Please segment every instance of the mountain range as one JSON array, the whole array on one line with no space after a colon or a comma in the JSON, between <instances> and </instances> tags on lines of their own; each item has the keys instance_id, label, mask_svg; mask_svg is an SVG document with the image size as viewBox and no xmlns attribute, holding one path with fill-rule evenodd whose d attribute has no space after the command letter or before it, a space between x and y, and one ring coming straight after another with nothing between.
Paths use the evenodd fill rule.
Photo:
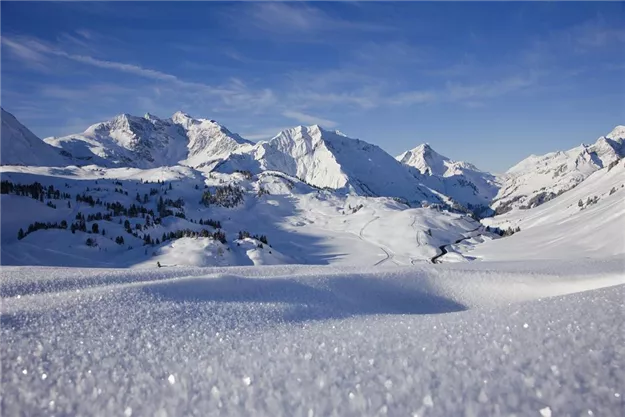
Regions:
<instances>
[{"instance_id":1,"label":"mountain range","mask_svg":"<svg viewBox=\"0 0 625 417\"><path fill-rule=\"evenodd\" d=\"M515 208L523 209L537 206L574 187L595 171L607 166L625 155L625 126L618 126L609 134L601 137L593 144L539 156L531 155L499 177L481 170L467 162L451 160L439 154L428 144L422 144L393 158L378 146L317 126L299 126L280 132L271 140L254 143L229 130L213 120L194 118L180 111L165 120L148 113L142 117L122 114L108 121L95 124L78 134L40 139L18 121L14 116L2 109L2 165L59 166L75 165L79 166L92 165L111 167L153 168L182 165L201 170L228 173L246 171L255 174L265 171L280 171L314 186L358 195L395 197L412 205L440 204L458 207L483 214L502 213Z\"/></svg>"},{"instance_id":2,"label":"mountain range","mask_svg":"<svg viewBox=\"0 0 625 417\"><path fill-rule=\"evenodd\" d=\"M504 213L515 208L527 209L538 206L575 187L595 172L612 164L625 157L625 126L620 125L616 127L608 134L599 138L591 145L584 144L566 151L558 151L539 156L533 155L523 160L508 170L500 179L502 185L492 202L492 206L498 214Z\"/></svg>"}]
</instances>

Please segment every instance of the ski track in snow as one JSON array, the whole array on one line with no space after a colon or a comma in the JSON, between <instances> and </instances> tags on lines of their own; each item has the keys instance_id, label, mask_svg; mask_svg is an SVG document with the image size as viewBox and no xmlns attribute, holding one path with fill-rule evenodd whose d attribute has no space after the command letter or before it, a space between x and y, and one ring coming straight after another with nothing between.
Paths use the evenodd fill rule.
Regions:
<instances>
[{"instance_id":1,"label":"ski track in snow","mask_svg":"<svg viewBox=\"0 0 625 417\"><path fill-rule=\"evenodd\" d=\"M393 262L397 266L401 265L394 260L394 253L389 249L378 243L372 242L364 237L364 229L372 223L378 220L381 218L374 213L374 218L364 225L359 232L359 237L363 240L376 245L384 252L385 258L381 260L376 262L373 266L377 266L381 265L386 262L389 261Z\"/></svg>"}]
</instances>

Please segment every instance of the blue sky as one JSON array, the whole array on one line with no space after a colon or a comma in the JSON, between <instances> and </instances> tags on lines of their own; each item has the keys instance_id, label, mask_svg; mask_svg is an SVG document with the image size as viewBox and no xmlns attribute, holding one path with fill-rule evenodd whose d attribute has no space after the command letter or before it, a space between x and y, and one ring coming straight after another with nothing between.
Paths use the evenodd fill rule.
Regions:
<instances>
[{"instance_id":1,"label":"blue sky","mask_svg":"<svg viewBox=\"0 0 625 417\"><path fill-rule=\"evenodd\" d=\"M425 141L451 159L467 160L486 170L501 172L525 157L591 142L625 120L625 3L431 3L427 2L365 3L233 3L201 2L100 3L82 2L57 3L1 2L2 37L2 105L41 137L81 132L90 125L121 113L142 114L149 112L164 118L181 109L195 117L213 118L251 140L269 138L283 128L315 123L379 145L394 156Z\"/></svg>"}]
</instances>

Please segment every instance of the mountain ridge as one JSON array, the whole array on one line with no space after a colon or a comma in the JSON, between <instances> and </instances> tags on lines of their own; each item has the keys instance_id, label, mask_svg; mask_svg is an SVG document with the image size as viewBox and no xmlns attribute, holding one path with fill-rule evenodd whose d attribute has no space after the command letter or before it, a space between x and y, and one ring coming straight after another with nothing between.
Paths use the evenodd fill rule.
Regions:
<instances>
[{"instance_id":1,"label":"mountain ridge","mask_svg":"<svg viewBox=\"0 0 625 417\"><path fill-rule=\"evenodd\" d=\"M427 142L396 156L396 159L410 169L416 171L423 176L422 181L429 187L448 196L472 210L480 212L481 216L489 213L488 207L492 198L498 193L499 185L497 177L487 172L480 170L473 164L462 161L454 161L436 152Z\"/></svg>"},{"instance_id":2,"label":"mountain ridge","mask_svg":"<svg viewBox=\"0 0 625 417\"><path fill-rule=\"evenodd\" d=\"M452 160L438 153L426 142L393 158L378 146L350 137L336 130L327 130L318 125L298 126L281 131L269 140L255 143L244 138L212 119L195 118L179 110L169 118L161 118L149 113L141 117L125 113L92 125L79 134L40 139L2 108L3 136L2 153L2 164L59 165L93 165L112 167L154 168L179 165L210 171L219 170L223 172L248 171L256 173L263 171L279 171L298 178L314 186L365 195L394 197L410 203L447 204L489 216L489 205L497 214L516 208L527 208L539 205L577 185L593 172L625 156L625 126L619 125L594 143L543 155L533 155L521 161L500 176L479 169L471 163Z\"/></svg>"},{"instance_id":3,"label":"mountain ridge","mask_svg":"<svg viewBox=\"0 0 625 417\"><path fill-rule=\"evenodd\" d=\"M125 114L118 115L110 120L92 125L82 133L43 139L46 143L64 150L80 161L108 166L112 165L145 168L182 164L193 167L198 167L220 159L241 147L254 145L213 120L196 119L183 112L177 112L170 118L162 119L149 113L141 117Z\"/></svg>"},{"instance_id":4,"label":"mountain ridge","mask_svg":"<svg viewBox=\"0 0 625 417\"><path fill-rule=\"evenodd\" d=\"M609 134L599 137L593 144L583 144L565 151L556 151L541 155L532 155L524 159L509 169L506 173L501 176L502 185L491 206L499 215L515 208L530 208L535 207L575 187L593 173L625 157L625 126L617 125Z\"/></svg>"}]
</instances>

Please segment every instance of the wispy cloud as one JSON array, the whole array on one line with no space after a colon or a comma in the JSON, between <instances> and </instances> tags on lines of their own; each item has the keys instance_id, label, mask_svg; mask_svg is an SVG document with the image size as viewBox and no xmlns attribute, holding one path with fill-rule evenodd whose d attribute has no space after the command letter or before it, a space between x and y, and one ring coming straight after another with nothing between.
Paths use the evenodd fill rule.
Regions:
<instances>
[{"instance_id":1,"label":"wispy cloud","mask_svg":"<svg viewBox=\"0 0 625 417\"><path fill-rule=\"evenodd\" d=\"M322 31L331 32L342 30L372 31L376 32L393 30L393 27L365 21L359 21L332 16L319 8L299 3L267 2L257 2L249 5L246 18L257 28L270 32L286 33L291 32L309 33Z\"/></svg>"},{"instance_id":2,"label":"wispy cloud","mask_svg":"<svg viewBox=\"0 0 625 417\"><path fill-rule=\"evenodd\" d=\"M446 96L451 101L461 101L490 98L498 97L506 94L526 88L534 85L537 79L537 75L531 75L526 77L520 76L513 76L487 83L468 85L464 84L448 83L446 89Z\"/></svg>"},{"instance_id":3,"label":"wispy cloud","mask_svg":"<svg viewBox=\"0 0 625 417\"><path fill-rule=\"evenodd\" d=\"M42 69L43 68L43 64L46 60L46 56L37 49L37 44L32 45L31 41L25 40L20 41L18 40L13 40L3 35L0 39L1 43L13 54L18 58L31 67Z\"/></svg>"},{"instance_id":4,"label":"wispy cloud","mask_svg":"<svg viewBox=\"0 0 625 417\"><path fill-rule=\"evenodd\" d=\"M573 58L577 59L581 56L589 56L594 53L600 53L608 47L616 45L625 44L625 30L622 26L607 22L603 18L597 17L567 28L552 31L547 35L536 38L526 49L519 52L520 57L526 65L540 66L561 65L565 60Z\"/></svg>"},{"instance_id":5,"label":"wispy cloud","mask_svg":"<svg viewBox=\"0 0 625 417\"><path fill-rule=\"evenodd\" d=\"M99 100L105 99L112 96L122 96L136 94L137 90L133 88L124 87L116 84L104 83L99 83L82 87L78 88L69 88L56 85L44 85L38 90L43 97L52 99L73 100L93 100L94 97L98 97Z\"/></svg>"},{"instance_id":6,"label":"wispy cloud","mask_svg":"<svg viewBox=\"0 0 625 417\"><path fill-rule=\"evenodd\" d=\"M1 40L16 56L32 66L33 64L40 65L49 57L54 56L64 58L82 64L103 69L107 69L134 75L142 78L166 83L176 87L186 89L195 95L200 94L214 96L221 100L223 107L234 107L239 110L243 108L251 110L272 104L276 99L272 89L253 90L247 86L240 80L232 79L226 84L214 86L198 82L184 80L175 75L133 64L101 59L86 55L73 54L54 46L42 42L33 38L11 38L4 36Z\"/></svg>"},{"instance_id":7,"label":"wispy cloud","mask_svg":"<svg viewBox=\"0 0 625 417\"><path fill-rule=\"evenodd\" d=\"M297 111L291 110L287 110L281 114L286 117L297 121L304 124L315 124L323 126L323 127L332 128L337 126L337 123L331 120L318 117L310 115Z\"/></svg>"},{"instance_id":8,"label":"wispy cloud","mask_svg":"<svg viewBox=\"0 0 625 417\"><path fill-rule=\"evenodd\" d=\"M408 91L393 95L388 99L388 103L394 105L406 106L407 105L430 103L438 100L438 96L435 92L429 91Z\"/></svg>"},{"instance_id":9,"label":"wispy cloud","mask_svg":"<svg viewBox=\"0 0 625 417\"><path fill-rule=\"evenodd\" d=\"M85 29L80 29L75 32L84 38L87 39L92 39L94 36L93 32L90 31Z\"/></svg>"},{"instance_id":10,"label":"wispy cloud","mask_svg":"<svg viewBox=\"0 0 625 417\"><path fill-rule=\"evenodd\" d=\"M444 88L434 90L402 92L388 97L387 103L394 105L401 105L424 104L436 102L448 102L461 103L471 107L479 107L484 104L480 100L490 99L502 96L528 88L536 84L538 77L535 73L527 76L513 76L489 82L468 84L464 83L457 83L447 82Z\"/></svg>"}]
</instances>

